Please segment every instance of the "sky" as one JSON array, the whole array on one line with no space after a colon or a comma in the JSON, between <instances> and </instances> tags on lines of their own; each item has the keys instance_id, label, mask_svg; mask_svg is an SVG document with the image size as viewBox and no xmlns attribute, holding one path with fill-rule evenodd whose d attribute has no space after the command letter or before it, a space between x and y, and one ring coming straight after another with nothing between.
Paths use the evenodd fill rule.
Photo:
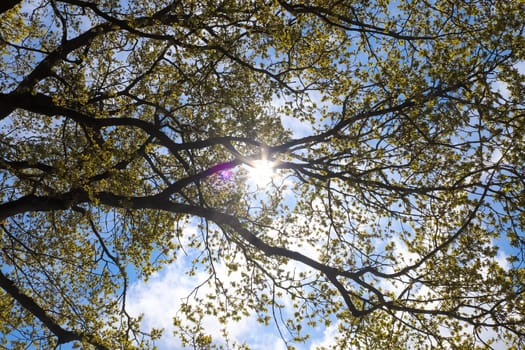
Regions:
<instances>
[{"instance_id":1,"label":"sky","mask_svg":"<svg viewBox=\"0 0 525 350\"><path fill-rule=\"evenodd\" d=\"M173 316L176 315L181 303L193 290L196 286L206 279L207 274L202 272L192 277L185 274L188 259L181 258L161 271L154 273L148 282L136 281L131 285L128 296L128 310L131 315L138 316L141 312L144 316L143 323L145 329L154 328L164 328L164 335L156 344L160 350L177 349L184 349L177 338L173 336ZM257 322L253 315L238 322L230 323L228 328L232 339L240 343L246 342L254 350L260 350L273 349L277 350L286 349L285 343L279 336L275 326L263 326ZM338 322L334 322L329 326L309 330L311 338L304 344L294 344L298 350L314 350L322 345L328 349L334 348L333 341L337 333ZM205 330L211 334L213 339L221 339L220 330L220 324L212 318L204 319ZM396 253L405 257L408 261L412 256L399 241ZM501 250L496 258L501 267L508 268L506 254ZM241 278L238 276L227 276L224 264L217 269L223 280ZM501 343L493 348L499 350L507 349L507 345ZM393 289L399 289L399 286L381 286ZM206 287L199 292L203 295L207 292ZM421 290L422 295L427 291ZM489 336L491 331L484 335Z\"/></svg>"},{"instance_id":2,"label":"sky","mask_svg":"<svg viewBox=\"0 0 525 350\"><path fill-rule=\"evenodd\" d=\"M143 323L146 329L152 327L164 329L164 335L156 344L160 350L183 349L178 339L172 335L173 329L173 316L176 315L182 301L192 292L193 288L208 276L203 272L191 277L185 274L188 262L191 258L191 254L187 257L182 257L164 269L155 273L147 282L135 281L129 291L128 302L129 310L132 315L144 314ZM240 343L246 342L254 350L274 349L276 350L287 349L274 325L266 326L259 325L253 315L229 326L231 338ZM328 349L334 348L334 339L337 334L338 324L335 320L330 326L310 329L311 338L305 344L294 344L298 350L313 350L322 345ZM295 137L303 137L312 134L312 126L308 124L289 117L282 117L282 125L291 130ZM210 318L205 320L204 324L214 339L221 339L220 326L217 321ZM496 258L501 267L508 268L507 255L506 251L511 247L503 245ZM396 242L396 253L405 257L407 261L412 257L402 242ZM504 97L508 96L508 91L504 82L495 82L493 88L499 91ZM239 278L234 275L227 276L225 266L220 266L218 270L225 280ZM274 108L283 105L285 101L276 97L273 102ZM494 344L494 349L499 350L507 349L507 345L503 343ZM320 95L312 94L311 98L315 103L320 103ZM516 66L525 75L525 61ZM489 337L493 332L485 330L484 337ZM385 285L384 287L395 289L399 287ZM251 179L253 184L258 179ZM189 231L196 228L189 226Z\"/></svg>"},{"instance_id":3,"label":"sky","mask_svg":"<svg viewBox=\"0 0 525 350\"><path fill-rule=\"evenodd\" d=\"M173 336L173 318L176 314L181 304L192 292L195 287L205 281L208 276L207 272L200 272L193 276L188 276L185 272L188 267L188 262L194 257L191 250L187 250L188 256L183 256L161 271L154 273L148 282L135 281L130 287L128 297L128 310L131 315L138 316L141 312L144 316L143 323L145 329L154 328L164 328L164 336L156 344L160 350L175 349L182 349L178 338ZM279 350L285 350L286 346L274 325L263 326L257 322L255 314L236 322L231 322L228 326L230 338L240 343L246 342L254 350L272 349ZM299 349L314 349L320 345L329 346L337 329L337 324L323 329L310 329L312 338L306 343L297 347ZM213 339L218 340L222 338L220 333L221 325L212 316L204 319L205 330L211 334ZM226 266L222 264L217 266L217 273L222 281L226 283L236 280L241 281L242 277L235 273L228 274ZM199 291L200 296L212 291L205 284ZM287 266L291 269L302 268L299 266ZM190 226L187 230L196 230L195 226Z\"/></svg>"},{"instance_id":4,"label":"sky","mask_svg":"<svg viewBox=\"0 0 525 350\"><path fill-rule=\"evenodd\" d=\"M128 311L132 315L144 314L143 323L145 329L153 328L164 328L164 335L156 344L160 350L176 349L183 349L177 337L172 336L173 329L173 318L177 313L182 301L191 294L195 287L207 278L207 274L203 272L198 273L194 276L190 276L185 273L192 258L192 251L187 257L182 254L180 258L160 271L153 274L147 282L136 280L131 283L128 296ZM238 322L229 324L230 336L239 343L247 342L253 350L273 349L278 350L286 349L284 342L279 336L277 329L272 325L265 327L257 322L254 314ZM304 344L293 344L300 350L313 350L317 347L323 346L327 348L333 348L333 340L337 332L337 321L328 327L311 329L311 339ZM312 134L312 125L284 115L281 120L284 127L290 129L294 137L303 137ZM207 330L216 339L221 338L220 331L221 326L217 321L208 317L204 322ZM234 273L228 275L225 265L218 265L218 271L226 281L242 278ZM493 88L499 91L504 96L509 94L503 82L495 82ZM398 253L409 258L409 254L401 242L397 242ZM257 186L259 181L263 181L268 175L263 175L259 180L254 178L262 174L255 172L252 176L252 185ZM507 266L505 260L506 254L504 248L499 254L497 258L502 266ZM272 106L278 108L286 102L280 97L275 97ZM525 74L525 61L517 65L521 73ZM311 99L320 105L320 96L312 94ZM498 344L495 349L506 349L506 345ZM186 230L196 230L195 226L189 226ZM206 293L206 286L199 293Z\"/></svg>"}]
</instances>

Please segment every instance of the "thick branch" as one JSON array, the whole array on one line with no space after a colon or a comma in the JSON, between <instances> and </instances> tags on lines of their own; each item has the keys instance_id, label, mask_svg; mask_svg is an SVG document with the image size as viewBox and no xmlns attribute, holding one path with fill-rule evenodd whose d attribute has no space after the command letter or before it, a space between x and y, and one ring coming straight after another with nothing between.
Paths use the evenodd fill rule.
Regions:
<instances>
[{"instance_id":1,"label":"thick branch","mask_svg":"<svg viewBox=\"0 0 525 350\"><path fill-rule=\"evenodd\" d=\"M84 340L95 346L96 349L101 350L108 350L110 349L101 344L90 336L86 336L80 333L64 329L49 316L44 309L37 304L32 298L25 294L16 286L14 281L10 280L4 273L0 271L0 287L14 299L23 307L41 321L58 339L58 344L63 344L74 341L80 341Z\"/></svg>"},{"instance_id":2,"label":"thick branch","mask_svg":"<svg viewBox=\"0 0 525 350\"><path fill-rule=\"evenodd\" d=\"M110 24L103 24L98 26L94 27L73 39L67 41L47 56L34 68L30 74L25 77L15 90L19 94L24 94L20 97L31 100L31 95L25 94L31 91L36 83L48 76L52 73L52 68L61 60L67 57L68 54L79 48L87 45L96 37L107 32L112 28ZM15 103L9 101L9 97L13 97L13 94L3 94L0 97L0 120L4 119L18 107Z\"/></svg>"},{"instance_id":3,"label":"thick branch","mask_svg":"<svg viewBox=\"0 0 525 350\"><path fill-rule=\"evenodd\" d=\"M235 230L245 241L268 256L278 256L288 258L306 265L323 273L332 283L336 282L341 287L340 292L345 289L336 281L336 276L343 275L350 278L355 277L350 272L344 272L321 263L298 252L281 247L271 246L244 227L238 218L213 209L183 204L175 203L157 196L147 197L136 197L128 198L105 192L101 192L93 195L103 204L114 207L138 209L155 209L178 213L188 214L205 218L218 224L228 226ZM66 209L89 200L88 194L81 190L77 190L53 197L45 196L40 197L32 195L26 196L12 202L0 205L0 220L9 216L29 211L48 211ZM357 317L360 313L349 298L345 298L349 308ZM357 282L362 284L362 280Z\"/></svg>"},{"instance_id":4,"label":"thick branch","mask_svg":"<svg viewBox=\"0 0 525 350\"><path fill-rule=\"evenodd\" d=\"M86 192L81 190L75 190L56 196L45 196L27 195L13 201L1 204L0 205L0 221L15 215L35 211L44 211L65 210L70 208L75 204L89 201L88 200L88 196Z\"/></svg>"},{"instance_id":5,"label":"thick branch","mask_svg":"<svg viewBox=\"0 0 525 350\"><path fill-rule=\"evenodd\" d=\"M0 4L0 14L6 12L20 3L21 3L21 0L3 0Z\"/></svg>"},{"instance_id":6,"label":"thick branch","mask_svg":"<svg viewBox=\"0 0 525 350\"><path fill-rule=\"evenodd\" d=\"M154 209L197 216L212 221L219 225L231 227L246 242L267 256L279 256L299 262L320 272L336 287L343 298L349 310L354 316L358 317L373 311L379 307L386 307L392 309L399 308L403 310L403 306L398 306L391 302L386 301L383 294L377 289L360 278L366 273L369 272L381 277L388 278L397 277L421 265L438 250L447 245L464 231L475 215L485 196L487 189L483 194L464 225L449 239L443 243L427 256L414 265L408 267L394 274L386 274L373 269L365 269L355 272L345 271L326 265L298 252L282 247L273 246L265 242L245 227L237 217L209 208L172 202L165 196L135 197L125 197L106 192L100 192L92 195L101 203L108 206L132 209ZM81 190L80 190L53 197L39 197L31 195L19 199L10 203L0 205L0 220L7 216L28 211L46 211L64 209L89 200L87 193ZM376 295L379 303L370 309L358 309L352 301L347 290L342 283L338 281L337 277L343 277L352 280ZM436 311L430 311L435 313L456 317L453 314ZM428 310L417 310L413 313L426 313Z\"/></svg>"},{"instance_id":7,"label":"thick branch","mask_svg":"<svg viewBox=\"0 0 525 350\"><path fill-rule=\"evenodd\" d=\"M140 129L156 139L173 154L183 150L210 147L216 145L227 145L233 142L240 142L257 146L261 146L261 143L251 138L239 137L215 137L204 140L194 141L186 143L176 143L160 129L157 125L140 119L124 117L118 118L95 118L83 112L68 107L56 105L51 97L44 94L17 93L4 94L0 93L0 117L3 110L12 110L19 108L32 112L38 113L49 116L63 116L71 119L80 124L93 128L100 128L114 126L122 126L135 127Z\"/></svg>"}]
</instances>

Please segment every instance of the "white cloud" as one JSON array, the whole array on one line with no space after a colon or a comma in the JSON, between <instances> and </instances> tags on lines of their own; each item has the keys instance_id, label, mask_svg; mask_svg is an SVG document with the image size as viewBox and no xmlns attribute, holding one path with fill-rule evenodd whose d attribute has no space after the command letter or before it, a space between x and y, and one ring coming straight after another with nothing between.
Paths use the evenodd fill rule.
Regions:
<instances>
[{"instance_id":1,"label":"white cloud","mask_svg":"<svg viewBox=\"0 0 525 350\"><path fill-rule=\"evenodd\" d=\"M335 340L338 334L339 321L325 328L322 335L322 338L313 341L310 347L310 350L314 350L319 348L334 349L336 345L336 341Z\"/></svg>"},{"instance_id":2,"label":"white cloud","mask_svg":"<svg viewBox=\"0 0 525 350\"><path fill-rule=\"evenodd\" d=\"M492 85L492 88L496 91L500 93L502 97L506 99L510 96L510 92L508 88L508 84L500 80L496 80ZM520 61L514 65L514 68L516 68L520 74L525 75L525 61Z\"/></svg>"},{"instance_id":3,"label":"white cloud","mask_svg":"<svg viewBox=\"0 0 525 350\"><path fill-rule=\"evenodd\" d=\"M181 349L178 338L173 335L172 319L176 314L184 298L188 296L196 285L203 282L207 278L207 274L203 272L191 277L184 273L187 265L182 259L164 268L163 272L155 273L146 283L139 281L132 285L130 289L128 307L132 315L144 314L144 326L146 330L152 327L159 328L164 328L164 335L157 345L160 350L169 349ZM279 336L274 326L266 327L257 323L254 316L244 318L239 322L231 322L228 327L231 339L239 343L247 342L253 350L261 350L270 349L285 350L286 346ZM319 347L330 349L335 348L335 340L338 333L338 322L318 331L323 332L318 336L314 333L309 345L295 345L298 350L313 350ZM206 331L212 335L213 339L221 339L220 331L221 327L218 321L211 317L206 317L203 322ZM224 265L217 265L217 274L223 278L230 281L242 279L240 275L233 273L228 276L227 269ZM492 330L484 329L480 335L482 339L488 339L496 335ZM403 245L396 245L396 252L407 257L411 256ZM422 297L433 293L423 285L416 293ZM504 253L499 253L496 259L504 269L506 262ZM506 345L501 341L495 344L494 349L499 350L505 349ZM209 291L208 287L204 286L199 295L203 295ZM466 328L464 333L471 333L472 329ZM447 330L442 328L442 334L446 336ZM290 308L292 306L282 300ZM394 285L389 288L396 288ZM386 283L383 287L387 287ZM429 303L429 307L433 306Z\"/></svg>"},{"instance_id":4,"label":"white cloud","mask_svg":"<svg viewBox=\"0 0 525 350\"><path fill-rule=\"evenodd\" d=\"M511 267L509 262L508 259L510 255L506 253L502 250L500 249L494 259L503 270L508 271L509 271Z\"/></svg>"},{"instance_id":5,"label":"white cloud","mask_svg":"<svg viewBox=\"0 0 525 350\"><path fill-rule=\"evenodd\" d=\"M323 101L323 94L319 91L312 90L305 93L299 103L295 98L288 98L285 96L274 96L271 105L281 112L281 122L284 128L290 130L294 138L300 138L313 135L315 127L320 127L323 123L323 115L321 111L323 108L328 111L338 111L337 107L329 102ZM285 114L284 110L286 106L291 110L294 110L293 115Z\"/></svg>"},{"instance_id":6,"label":"white cloud","mask_svg":"<svg viewBox=\"0 0 525 350\"><path fill-rule=\"evenodd\" d=\"M163 337L155 343L160 350L169 349L182 349L179 339L174 334L173 317L176 316L181 306L193 291L195 287L201 285L198 292L199 297L215 291L210 286L204 283L209 276L207 272L199 272L192 276L186 274L190 262L194 257L192 251L188 251L189 255L181 257L173 263L165 267L162 271L154 273L147 282L137 281L131 285L128 294L127 310L133 316L143 315L142 325L144 330L148 330L152 328L164 328ZM247 342L253 350L276 349L285 349L284 343L277 335L276 330L272 327L266 327L258 323L255 315L251 315L238 322L231 321L227 327L230 340L240 343ZM220 342L223 337L221 330L224 326L213 316L204 316L202 323L205 332L211 335L214 342ZM226 288L233 282L239 282L243 279L241 271L232 272L223 264L215 264L215 272ZM191 225L186 233L195 233L195 227Z\"/></svg>"},{"instance_id":7,"label":"white cloud","mask_svg":"<svg viewBox=\"0 0 525 350\"><path fill-rule=\"evenodd\" d=\"M281 121L284 128L292 131L292 136L296 138L300 138L312 135L313 131L311 124L303 121L301 121L296 118L286 115L281 116Z\"/></svg>"},{"instance_id":8,"label":"white cloud","mask_svg":"<svg viewBox=\"0 0 525 350\"><path fill-rule=\"evenodd\" d=\"M134 316L144 312L144 324L145 330L152 327L165 329L163 338L157 344L160 349L180 349L178 337L173 336L172 318L176 315L183 299L189 295L195 286L204 281L209 276L203 272L191 277L185 274L191 256L186 258L182 257L174 263L166 267L162 272L154 274L147 283L137 282L130 287L129 300L129 310ZM285 349L285 345L274 326L267 327L258 324L254 315L229 324L228 328L232 340L241 343L246 342L253 350L274 349ZM296 349L305 350L323 346L328 349L334 348L334 340L338 332L337 323L323 329L317 329L312 335L311 343L307 345L296 345ZM400 257L398 269L411 264L418 260L417 254L409 252L406 244L399 239L395 239L394 255ZM216 272L224 282L241 281L242 277L237 271L229 274L225 265L217 264ZM211 334L214 340L221 338L220 330L221 326L215 318L207 317L203 322L207 332ZM310 257L315 257L320 253L312 246L303 244L299 241L293 241L289 248L303 253ZM295 229L312 230L316 226L316 221L297 215ZM436 295L424 285L412 291L416 296L431 298ZM393 290L398 293L402 290L400 286L387 281L381 281L379 286L386 290ZM308 267L298 264L290 263L282 268L286 271L307 271ZM508 268L508 264L505 253L500 250L495 259L503 269ZM292 311L292 303L284 298L280 301L286 305L286 311ZM483 330L482 339L487 339L494 335L491 330ZM196 233L194 225L190 225L183 237ZM316 201L311 205L317 209L322 209L322 202ZM209 287L204 286L198 295L203 295L210 291ZM499 342L495 349L505 349L504 344ZM286 226L285 222L276 221L277 226ZM428 308L437 306L435 302L426 304ZM267 233L277 235L277 231ZM447 334L444 328L442 334Z\"/></svg>"},{"instance_id":9,"label":"white cloud","mask_svg":"<svg viewBox=\"0 0 525 350\"><path fill-rule=\"evenodd\" d=\"M145 329L156 328L164 328L164 335L159 344L160 348L173 348L180 345L178 341L172 335L174 329L173 324L173 318L176 314L181 304L183 299L189 295L191 291L204 277L203 275L192 278L184 274L185 269L181 262L176 262L166 267L162 273L156 273L150 278L148 282L138 281L131 286L128 297L128 312L132 315L137 317L140 313L144 314L143 323Z\"/></svg>"},{"instance_id":10,"label":"white cloud","mask_svg":"<svg viewBox=\"0 0 525 350\"><path fill-rule=\"evenodd\" d=\"M510 96L510 92L508 88L508 84L502 81L499 80L494 83L493 84L493 89L499 93L502 97L506 99Z\"/></svg>"}]
</instances>

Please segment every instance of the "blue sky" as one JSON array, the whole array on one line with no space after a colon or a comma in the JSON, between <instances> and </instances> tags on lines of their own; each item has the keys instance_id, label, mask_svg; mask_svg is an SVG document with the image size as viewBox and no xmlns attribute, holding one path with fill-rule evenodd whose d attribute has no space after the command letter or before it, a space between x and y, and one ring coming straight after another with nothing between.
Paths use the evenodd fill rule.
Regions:
<instances>
[{"instance_id":1,"label":"blue sky","mask_svg":"<svg viewBox=\"0 0 525 350\"><path fill-rule=\"evenodd\" d=\"M179 340L172 335L173 327L173 318L180 306L181 302L192 292L193 288L206 278L207 274L203 272L191 277L184 274L192 257L186 257L182 255L176 262L151 277L148 282L134 281L129 292L128 303L131 314L137 315L143 312L145 328L153 327L164 328L164 335L161 340L156 343L160 350L175 349L181 349ZM274 324L267 327L260 325L253 315L238 322L230 323L228 327L232 339L240 343L246 342L253 350L273 349L280 350L286 348ZM320 326L314 329L307 329L311 337L305 344L293 344L298 350L313 350L319 347L323 346L329 349L334 347L334 339L337 334L337 321L334 321L329 327ZM291 130L295 137L303 137L309 135L312 131L312 125L287 117L282 117L282 124ZM221 325L211 317L204 320L206 330L217 340L221 338L220 331ZM500 251L495 260L504 268L509 268L506 258L511 251L507 244L501 245L503 241L493 243L500 245ZM408 252L406 245L396 240L396 253L405 257L407 263L416 256ZM224 280L233 280L241 278L235 274L228 275L225 266L221 265L218 270ZM503 82L497 82L492 86L503 95L509 95ZM276 98L273 103L274 107L283 106L284 100ZM321 105L319 94L312 94L310 99ZM500 343L493 346L497 350L507 349L507 344ZM525 63L521 63L517 66L521 72L525 74ZM396 285L386 284L381 287L392 289L399 289ZM489 330L484 330L484 336L489 337L494 333ZM195 230L195 226L190 226L186 230ZM200 292L206 294L206 288ZM427 293L425 289L420 293ZM311 254L315 254L312 248ZM292 268L301 268L297 266Z\"/></svg>"},{"instance_id":2,"label":"blue sky","mask_svg":"<svg viewBox=\"0 0 525 350\"><path fill-rule=\"evenodd\" d=\"M194 276L188 276L186 272L193 257L192 252L187 250L187 256L181 251L178 260L157 273L153 274L147 282L135 279L131 281L128 298L128 310L133 315L144 314L144 328L164 328L164 337L156 343L160 350L181 348L178 338L172 335L173 327L173 318L177 313L182 301L191 294L195 287L207 278L208 274L204 272L198 273ZM257 322L254 314L241 321L230 323L228 328L233 339L240 343L245 342L249 344L252 349L285 349L285 345L279 335L275 325L264 327ZM308 329L311 339L303 345L295 344L299 350L312 350L319 346L333 347L333 340L338 328L335 321L331 326ZM292 131L294 137L303 137L309 135L314 131L312 125L284 115L281 119L284 126ZM220 331L221 325L213 318L209 317L204 320L207 331L217 340L221 338ZM222 280L231 281L238 280L242 277L235 273L228 274L225 265L219 265L217 270ZM497 258L501 266L506 266L505 256L511 251L509 245L503 245ZM411 256L401 242L397 242L397 253L406 257L408 261ZM271 107L278 108L287 103L284 97L275 97ZM507 94L505 84L501 82L495 82L493 88L499 90L503 95ZM319 94L313 92L309 98L321 106ZM518 67L525 75L525 63L519 63ZM190 230L196 230L195 226L190 225L186 228L188 235ZM206 285L198 293L207 294ZM398 288L394 285L385 285L384 288ZM495 349L505 349L505 345L501 344ZM297 266L290 266L290 268L300 269L305 267ZM312 249L311 254L316 254ZM284 303L290 302L283 299ZM333 107L328 105L328 109Z\"/></svg>"}]
</instances>

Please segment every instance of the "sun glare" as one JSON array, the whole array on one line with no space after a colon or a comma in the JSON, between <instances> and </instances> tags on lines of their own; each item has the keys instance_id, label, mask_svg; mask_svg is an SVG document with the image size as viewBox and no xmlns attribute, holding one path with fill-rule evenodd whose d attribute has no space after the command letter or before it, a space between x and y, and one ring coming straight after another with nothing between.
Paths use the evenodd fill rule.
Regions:
<instances>
[{"instance_id":1,"label":"sun glare","mask_svg":"<svg viewBox=\"0 0 525 350\"><path fill-rule=\"evenodd\" d=\"M275 166L274 162L269 161L264 159L259 159L261 160L256 160L251 163L249 169L248 167L249 179L255 184L260 186L268 184L272 178L275 174L274 167Z\"/></svg>"}]
</instances>

